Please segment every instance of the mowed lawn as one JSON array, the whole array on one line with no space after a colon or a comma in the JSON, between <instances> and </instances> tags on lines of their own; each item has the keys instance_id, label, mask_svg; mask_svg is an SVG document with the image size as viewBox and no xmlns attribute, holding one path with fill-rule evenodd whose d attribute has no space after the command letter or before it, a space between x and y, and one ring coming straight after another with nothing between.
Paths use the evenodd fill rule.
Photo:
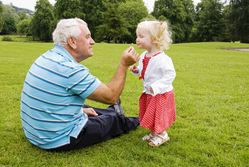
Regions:
<instances>
[{"instance_id":1,"label":"mowed lawn","mask_svg":"<svg viewBox=\"0 0 249 167\"><path fill-rule=\"evenodd\" d=\"M146 166L150 167L157 166L225 166L244 167L249 166L249 70L249 52L225 50L219 48L249 48L249 44L231 43L200 43L172 44L169 50L165 51L172 59L175 67L177 76L173 83L177 110L177 120L167 131L171 140L159 147L149 147L146 141L141 141L143 136L151 132L147 129L139 127L134 131L111 140L82 149L68 152L55 153L47 152L32 145L26 138L23 131L20 118L20 98L23 84L27 71L37 57L53 47L53 43L34 43L4 42L0 41L0 109L1 114L0 125L0 166L87 166L91 167L102 166ZM89 71L103 82L108 83L114 74L123 51L131 45L127 44L111 44L97 43L94 47L94 56L82 62L86 66L91 70ZM125 87L121 97L122 103L126 116L138 116L139 105L138 101L143 88L142 82L128 71ZM97 107L107 107L107 105L87 100L87 104ZM140 54L145 50L139 50L136 45L133 45Z\"/></svg>"}]
</instances>

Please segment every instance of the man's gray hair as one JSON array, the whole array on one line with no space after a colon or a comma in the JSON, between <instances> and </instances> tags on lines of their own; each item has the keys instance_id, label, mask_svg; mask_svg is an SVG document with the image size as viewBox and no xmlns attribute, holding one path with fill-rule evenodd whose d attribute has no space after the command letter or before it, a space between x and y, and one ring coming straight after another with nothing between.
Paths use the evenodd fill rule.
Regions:
<instances>
[{"instance_id":1,"label":"man's gray hair","mask_svg":"<svg viewBox=\"0 0 249 167\"><path fill-rule=\"evenodd\" d=\"M53 37L54 45L58 45L63 47L67 45L68 45L67 38L71 36L76 38L77 39L78 39L81 33L80 26L79 28L79 23L81 23L87 25L87 23L81 19L77 18L72 18L70 19L63 19L58 22L56 28L53 33Z\"/></svg>"}]
</instances>

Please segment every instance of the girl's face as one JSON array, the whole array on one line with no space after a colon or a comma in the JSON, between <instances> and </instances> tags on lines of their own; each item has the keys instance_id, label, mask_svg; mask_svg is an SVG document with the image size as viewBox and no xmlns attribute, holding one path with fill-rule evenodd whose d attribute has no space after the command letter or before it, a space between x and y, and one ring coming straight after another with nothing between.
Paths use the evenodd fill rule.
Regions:
<instances>
[{"instance_id":1,"label":"girl's face","mask_svg":"<svg viewBox=\"0 0 249 167\"><path fill-rule=\"evenodd\" d=\"M143 49L150 50L152 46L152 42L150 34L148 30L144 29L137 29L136 32L137 35L136 42L139 49Z\"/></svg>"}]
</instances>

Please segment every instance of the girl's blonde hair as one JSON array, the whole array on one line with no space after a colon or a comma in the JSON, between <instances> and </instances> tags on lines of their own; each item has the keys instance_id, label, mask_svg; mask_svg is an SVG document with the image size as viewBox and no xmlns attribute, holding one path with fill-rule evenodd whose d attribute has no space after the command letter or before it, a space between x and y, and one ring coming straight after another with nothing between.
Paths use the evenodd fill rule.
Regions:
<instances>
[{"instance_id":1,"label":"girl's blonde hair","mask_svg":"<svg viewBox=\"0 0 249 167\"><path fill-rule=\"evenodd\" d=\"M172 33L169 29L168 23L165 21L159 22L161 21L151 21L147 20L138 24L137 30L141 29L145 29L148 30L151 36L152 41L155 43L157 48L161 50L166 49L168 49L170 44L172 43L172 41L171 37Z\"/></svg>"}]
</instances>

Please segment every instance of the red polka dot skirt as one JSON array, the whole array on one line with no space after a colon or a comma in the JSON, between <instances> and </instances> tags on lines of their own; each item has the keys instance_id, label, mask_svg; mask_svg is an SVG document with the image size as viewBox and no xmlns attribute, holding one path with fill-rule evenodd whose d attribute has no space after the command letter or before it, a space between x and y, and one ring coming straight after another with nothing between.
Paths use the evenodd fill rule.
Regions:
<instances>
[{"instance_id":1,"label":"red polka dot skirt","mask_svg":"<svg viewBox=\"0 0 249 167\"><path fill-rule=\"evenodd\" d=\"M140 98L139 101L139 116L140 126L152 130L156 133L160 133L164 131L172 125L172 124L176 119L176 111L174 95L174 91L172 89L172 91L164 93L165 94L158 94L155 96L153 96L149 94L143 93Z\"/></svg>"}]
</instances>

